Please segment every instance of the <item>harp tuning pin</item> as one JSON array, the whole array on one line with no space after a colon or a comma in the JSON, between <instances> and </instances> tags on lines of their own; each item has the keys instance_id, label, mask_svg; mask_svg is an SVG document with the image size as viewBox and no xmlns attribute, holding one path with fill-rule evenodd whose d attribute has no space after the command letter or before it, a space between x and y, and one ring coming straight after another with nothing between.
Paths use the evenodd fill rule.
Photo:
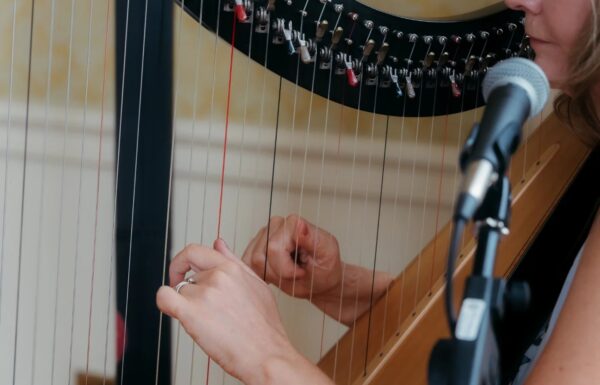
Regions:
<instances>
[{"instance_id":1,"label":"harp tuning pin","mask_svg":"<svg viewBox=\"0 0 600 385\"><path fill-rule=\"evenodd\" d=\"M451 71L453 72L449 75L450 85L451 83L451 89L453 97L457 98L461 97L462 93L460 87L457 82L456 78L455 71Z\"/></svg>"},{"instance_id":2,"label":"harp tuning pin","mask_svg":"<svg viewBox=\"0 0 600 385\"><path fill-rule=\"evenodd\" d=\"M332 46L333 47L335 47L340 41L342 37L344 32L343 28L338 26L333 33L331 40Z\"/></svg>"},{"instance_id":3,"label":"harp tuning pin","mask_svg":"<svg viewBox=\"0 0 600 385\"><path fill-rule=\"evenodd\" d=\"M479 33L479 37L483 40L487 40L490 34L488 33L490 32L484 31L480 31Z\"/></svg>"},{"instance_id":4,"label":"harp tuning pin","mask_svg":"<svg viewBox=\"0 0 600 385\"><path fill-rule=\"evenodd\" d=\"M514 23L508 23L507 26L508 31L511 32L515 32L517 29L517 25Z\"/></svg>"},{"instance_id":5,"label":"harp tuning pin","mask_svg":"<svg viewBox=\"0 0 600 385\"><path fill-rule=\"evenodd\" d=\"M243 0L235 0L235 13L238 21L241 22L245 22L248 18L245 5L243 4Z\"/></svg>"},{"instance_id":6,"label":"harp tuning pin","mask_svg":"<svg viewBox=\"0 0 600 385\"><path fill-rule=\"evenodd\" d=\"M431 45L433 41L433 37L428 35L424 36L422 37L424 38L422 38L425 44L430 45Z\"/></svg>"},{"instance_id":7,"label":"harp tuning pin","mask_svg":"<svg viewBox=\"0 0 600 385\"><path fill-rule=\"evenodd\" d=\"M440 45L445 46L447 44L448 40L449 39L445 36L438 36L437 40Z\"/></svg>"},{"instance_id":8,"label":"harp tuning pin","mask_svg":"<svg viewBox=\"0 0 600 385\"><path fill-rule=\"evenodd\" d=\"M457 45L461 44L462 40L462 37L458 35L452 35L450 39L452 42L453 43Z\"/></svg>"},{"instance_id":9,"label":"harp tuning pin","mask_svg":"<svg viewBox=\"0 0 600 385\"><path fill-rule=\"evenodd\" d=\"M315 38L317 42L320 42L323 38L329 27L329 24L327 20L322 20L324 21L317 22L317 24Z\"/></svg>"},{"instance_id":10,"label":"harp tuning pin","mask_svg":"<svg viewBox=\"0 0 600 385\"><path fill-rule=\"evenodd\" d=\"M365 45L363 49L363 56L362 60L365 61L370 56L375 45L375 41L373 39L369 39Z\"/></svg>"},{"instance_id":11,"label":"harp tuning pin","mask_svg":"<svg viewBox=\"0 0 600 385\"><path fill-rule=\"evenodd\" d=\"M414 87L412 83L412 75L409 73L405 78L406 84L406 88L407 94L410 99L414 99L416 97L416 93Z\"/></svg>"},{"instance_id":12,"label":"harp tuning pin","mask_svg":"<svg viewBox=\"0 0 600 385\"><path fill-rule=\"evenodd\" d=\"M356 21L359 19L359 15L357 13L353 12L349 12L348 14L348 18L353 21L355 22Z\"/></svg>"},{"instance_id":13,"label":"harp tuning pin","mask_svg":"<svg viewBox=\"0 0 600 385\"><path fill-rule=\"evenodd\" d=\"M350 58L346 55L344 55L343 57L345 68L346 66L346 73L348 84L352 87L356 87L359 83L359 81L354 71L351 56Z\"/></svg>"},{"instance_id":14,"label":"harp tuning pin","mask_svg":"<svg viewBox=\"0 0 600 385\"><path fill-rule=\"evenodd\" d=\"M485 58L484 61L484 65L485 67L489 67L493 65L496 61L496 56L498 56L494 53L488 53Z\"/></svg>"},{"instance_id":15,"label":"harp tuning pin","mask_svg":"<svg viewBox=\"0 0 600 385\"><path fill-rule=\"evenodd\" d=\"M343 4L334 4L334 11L339 14L339 13L343 12L344 7Z\"/></svg>"},{"instance_id":16,"label":"harp tuning pin","mask_svg":"<svg viewBox=\"0 0 600 385\"><path fill-rule=\"evenodd\" d=\"M298 39L299 45L299 49L300 57L303 63L306 64L312 62L312 58L309 50L307 42L304 38L304 34L302 37Z\"/></svg>"},{"instance_id":17,"label":"harp tuning pin","mask_svg":"<svg viewBox=\"0 0 600 385\"><path fill-rule=\"evenodd\" d=\"M465 72L471 72L473 69L475 65L479 60L478 56L472 55L467 59L465 66Z\"/></svg>"},{"instance_id":18,"label":"harp tuning pin","mask_svg":"<svg viewBox=\"0 0 600 385\"><path fill-rule=\"evenodd\" d=\"M392 33L396 39L400 40L404 37L404 33L401 31L397 30L393 30Z\"/></svg>"},{"instance_id":19,"label":"harp tuning pin","mask_svg":"<svg viewBox=\"0 0 600 385\"><path fill-rule=\"evenodd\" d=\"M374 28L374 24L373 21L369 20L365 20L363 24L366 28L370 30Z\"/></svg>"},{"instance_id":20,"label":"harp tuning pin","mask_svg":"<svg viewBox=\"0 0 600 385\"><path fill-rule=\"evenodd\" d=\"M435 59L436 54L433 52L429 52L425 58L423 62L423 68L426 69L430 68L432 66Z\"/></svg>"},{"instance_id":21,"label":"harp tuning pin","mask_svg":"<svg viewBox=\"0 0 600 385\"><path fill-rule=\"evenodd\" d=\"M378 29L381 35L386 36L387 36L388 32L389 32L389 28L385 26L379 26Z\"/></svg>"},{"instance_id":22,"label":"harp tuning pin","mask_svg":"<svg viewBox=\"0 0 600 385\"><path fill-rule=\"evenodd\" d=\"M382 65L386 58L389 50L389 44L386 42L384 42L377 53L377 66Z\"/></svg>"},{"instance_id":23,"label":"harp tuning pin","mask_svg":"<svg viewBox=\"0 0 600 385\"><path fill-rule=\"evenodd\" d=\"M476 36L474 34L470 33L466 35L465 36L465 40L470 43L474 43L476 38Z\"/></svg>"},{"instance_id":24,"label":"harp tuning pin","mask_svg":"<svg viewBox=\"0 0 600 385\"><path fill-rule=\"evenodd\" d=\"M441 54L438 62L438 66L441 67L445 66L448 63L449 59L449 53L446 51Z\"/></svg>"},{"instance_id":25,"label":"harp tuning pin","mask_svg":"<svg viewBox=\"0 0 600 385\"><path fill-rule=\"evenodd\" d=\"M401 98L404 94L398 80L398 73L397 69L393 69L389 68L389 77L391 81L394 86L395 91L395 95L397 98Z\"/></svg>"},{"instance_id":26,"label":"harp tuning pin","mask_svg":"<svg viewBox=\"0 0 600 385\"><path fill-rule=\"evenodd\" d=\"M415 43L418 41L419 36L417 34L411 33L413 34L409 34L408 37L409 42L414 44Z\"/></svg>"},{"instance_id":27,"label":"harp tuning pin","mask_svg":"<svg viewBox=\"0 0 600 385\"><path fill-rule=\"evenodd\" d=\"M293 55L296 51L296 49L293 42L292 35L293 31L292 22L291 19L288 24L288 28L283 27L283 34L288 46L288 53L289 55Z\"/></svg>"},{"instance_id":28,"label":"harp tuning pin","mask_svg":"<svg viewBox=\"0 0 600 385\"><path fill-rule=\"evenodd\" d=\"M493 29L492 27L492 31L494 35L498 36L502 36L504 34L504 30L501 28L494 27Z\"/></svg>"}]
</instances>

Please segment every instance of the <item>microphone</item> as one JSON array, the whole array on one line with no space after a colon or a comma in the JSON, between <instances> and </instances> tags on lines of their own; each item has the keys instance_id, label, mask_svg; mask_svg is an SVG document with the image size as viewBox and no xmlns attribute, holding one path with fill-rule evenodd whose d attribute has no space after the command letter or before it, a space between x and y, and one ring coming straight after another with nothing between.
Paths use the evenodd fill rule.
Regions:
<instances>
[{"instance_id":1,"label":"microphone","mask_svg":"<svg viewBox=\"0 0 600 385\"><path fill-rule=\"evenodd\" d=\"M517 148L521 139L521 129L527 118L539 114L549 98L550 88L548 80L540 67L533 62L523 58L511 58L497 64L488 72L483 81L483 95L487 104L481 122L473 127L461 156L461 168L464 174L463 181L455 209L454 219L470 220L474 215L486 196L488 188L507 170L511 156Z\"/></svg>"}]
</instances>

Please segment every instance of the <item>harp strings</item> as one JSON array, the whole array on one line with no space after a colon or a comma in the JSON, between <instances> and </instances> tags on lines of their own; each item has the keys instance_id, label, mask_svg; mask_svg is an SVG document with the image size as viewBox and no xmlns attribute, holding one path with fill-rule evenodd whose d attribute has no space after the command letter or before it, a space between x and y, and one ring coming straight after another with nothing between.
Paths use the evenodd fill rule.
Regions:
<instances>
[{"instance_id":1,"label":"harp strings","mask_svg":"<svg viewBox=\"0 0 600 385\"><path fill-rule=\"evenodd\" d=\"M348 222L346 239L349 243L351 239L349 235L350 229L350 219L352 216L352 206L356 169L356 156L358 149L358 142L363 91L366 75L366 68L364 68L360 79L358 100L355 124L354 143L353 151L352 172L350 187L350 197L348 207ZM367 179L363 209L363 218L362 225L363 235L365 229L364 225L366 221L366 203L368 198L371 172L371 167L374 127L374 121L372 121L369 149L367 172ZM354 312L352 334L351 350L348 369L351 371L353 365L354 355L354 345L356 341L355 329L358 313L358 291L356 289L354 301ZM362 266L363 256L363 241L359 247L358 264ZM364 44L368 42L372 34L373 29L370 29ZM340 295L340 305L343 300L342 295ZM377 90L375 93L375 108L376 102ZM342 280L342 286L345 277L343 275ZM354 23L353 30L355 25Z\"/></svg>"},{"instance_id":2,"label":"harp strings","mask_svg":"<svg viewBox=\"0 0 600 385\"><path fill-rule=\"evenodd\" d=\"M87 130L87 116L90 69L91 46L93 7L93 2L90 2L90 9L88 21L89 27L88 31L85 84L84 100L83 121L81 131L79 176L77 200L76 228L75 243L75 260L73 272L73 288L71 297L73 305L71 312L71 327L70 336L68 373L71 373L73 361L73 346L74 338L75 316L77 279L79 255L80 236L81 228L81 203L82 193L83 171L83 166L85 142ZM93 305L92 301L90 301L90 314ZM69 385L71 384L72 376L69 375ZM98 168L97 172L99 176L100 165L98 162Z\"/></svg>"},{"instance_id":3,"label":"harp strings","mask_svg":"<svg viewBox=\"0 0 600 385\"><path fill-rule=\"evenodd\" d=\"M144 83L144 71L146 43L148 12L148 0L145 0L144 9L144 20L142 40L140 78L140 87L138 99L138 103L135 152L134 169L132 196L132 206L130 219L131 223L129 238L128 262L125 299L124 331L124 335L127 335L127 326L129 306L130 283L131 269L131 263L133 248L133 235L136 197L137 177L139 154L140 131L141 121L142 95ZM123 347L123 352L121 364L121 368L120 383L123 383L126 356L125 354L126 346L124 342Z\"/></svg>"},{"instance_id":4,"label":"harp strings","mask_svg":"<svg viewBox=\"0 0 600 385\"><path fill-rule=\"evenodd\" d=\"M32 62L33 61L29 60L27 74L27 84L26 107L25 124L23 157L20 212L18 257L17 278L16 309L15 314L14 355L12 373L13 384L16 378L17 354L18 353L17 346L19 325L20 295L21 271L22 265L23 249L24 219L26 179L27 163L27 153L29 142L29 104L31 93L31 84ZM29 43L29 58L31 58L33 43L33 26L35 11L35 3L33 0L30 16ZM7 151L8 154L8 146Z\"/></svg>"},{"instance_id":5,"label":"harp strings","mask_svg":"<svg viewBox=\"0 0 600 385\"><path fill-rule=\"evenodd\" d=\"M14 76L15 46L16 28L17 0L14 0L13 5L11 48L11 58L9 68L10 75L9 80L9 94L7 118L6 140L5 138L6 147L4 169L4 175L5 181L3 191L2 229L1 243L0 248L0 282L3 282L4 262L5 264L6 226L7 196L8 176L9 149L11 144L12 114L13 89L14 83ZM0 285L0 319L1 321L2 309L2 293L3 295L2 285Z\"/></svg>"},{"instance_id":6,"label":"harp strings","mask_svg":"<svg viewBox=\"0 0 600 385\"><path fill-rule=\"evenodd\" d=\"M40 194L39 198L40 214L37 231L38 235L37 248L38 263L36 264L34 298L33 332L32 353L32 369L30 375L30 383L33 385L36 371L36 363L37 365L36 355L38 320L38 305L41 257L42 255L42 239L44 227L45 210L44 210L46 187L46 171L48 135L48 112L50 101L51 78L53 59L52 50L54 39L55 5L55 0L52 1L50 20L50 29L48 47L48 63L46 75L47 82L46 85L46 94L44 112L44 132L42 162L42 170ZM2 282L2 278L0 274L0 282ZM9 148L7 145L7 153Z\"/></svg>"},{"instance_id":7,"label":"harp strings","mask_svg":"<svg viewBox=\"0 0 600 385\"><path fill-rule=\"evenodd\" d=\"M187 244L189 217L190 198L192 157L195 139L195 124L197 96L198 70L198 56L201 48L200 37L197 48L196 61L194 103L192 126L192 142L189 153L188 162L188 178L185 216L184 235L184 244ZM169 201L168 205L170 214L172 186L172 180L174 164L173 159L175 148L176 136L178 123L177 114L179 95L179 89L181 78L181 68L175 68L176 80L175 84L174 99L173 123L174 127L173 134L173 142L171 148L171 158L169 188ZM178 363L180 351L180 345L181 323L176 323L177 330L175 340L174 357L172 379L172 384L177 384L178 367ZM181 48L183 16L185 5L185 0L182 0L181 6L178 12L178 23L175 47L175 52L180 52ZM158 333L159 334L157 351L156 378L155 382L158 383L158 362L159 362L163 315L161 311L160 315ZM163 280L162 284L165 284L164 280L166 272L167 244L168 230L170 223L170 215L167 215L165 240L164 261ZM202 14L202 5L199 13Z\"/></svg>"},{"instance_id":8,"label":"harp strings","mask_svg":"<svg viewBox=\"0 0 600 385\"><path fill-rule=\"evenodd\" d=\"M321 161L320 170L321 168L317 204L317 214L316 221L317 233L315 239L315 244L314 248L316 253L316 244L318 237L319 227L321 220L320 214L321 214L322 187L324 182L325 166L325 157L327 145L327 139L329 124L329 118L331 89L333 68L333 55L329 59L328 87L325 110L324 128L323 137L323 144L321 156ZM319 359L322 357L323 351L325 328L326 313L323 311L322 317L320 342L319 351ZM332 30L335 31L341 19L341 13L340 13ZM312 286L313 282L311 282L311 296L310 300L312 301Z\"/></svg>"}]
</instances>

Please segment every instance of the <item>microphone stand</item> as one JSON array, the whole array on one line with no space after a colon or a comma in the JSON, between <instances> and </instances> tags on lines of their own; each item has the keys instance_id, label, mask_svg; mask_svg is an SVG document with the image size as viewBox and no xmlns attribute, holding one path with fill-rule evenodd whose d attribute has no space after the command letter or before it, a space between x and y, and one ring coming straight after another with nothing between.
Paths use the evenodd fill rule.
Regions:
<instances>
[{"instance_id":1,"label":"microphone stand","mask_svg":"<svg viewBox=\"0 0 600 385\"><path fill-rule=\"evenodd\" d=\"M451 338L438 341L431 354L429 370L429 385L499 385L501 380L501 357L498 345L498 333L506 319L506 310L509 305L525 309L529 300L529 291L526 285L507 287L506 280L493 277L497 249L501 236L508 233L508 223L510 216L511 193L509 180L505 175L490 187L482 204L476 213L474 219L478 224L478 244L475 257L474 270L467 280L463 302L456 326Z\"/></svg>"}]
</instances>

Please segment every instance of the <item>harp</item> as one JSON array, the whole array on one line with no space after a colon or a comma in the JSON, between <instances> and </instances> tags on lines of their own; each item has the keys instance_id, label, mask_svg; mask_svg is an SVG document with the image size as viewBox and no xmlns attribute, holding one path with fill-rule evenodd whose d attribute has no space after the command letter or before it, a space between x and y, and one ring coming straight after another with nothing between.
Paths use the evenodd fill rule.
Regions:
<instances>
[{"instance_id":1,"label":"harp","mask_svg":"<svg viewBox=\"0 0 600 385\"><path fill-rule=\"evenodd\" d=\"M155 289L164 281L164 271L170 254L190 242L207 243L222 235L238 253L269 216L298 213L339 237L344 260L394 274L398 279L349 330L300 301L276 293L290 338L339 384L425 384L428 355L434 342L447 333L440 298L448 234L447 223L457 182L456 158L471 125L480 115L479 80L488 67L506 56L530 56L519 15L487 2L454 2L458 11L424 2L395 4L305 0L293 1L140 1L11 0L1 3L2 57L0 61L2 112L2 198L0 284L0 382L10 384L118 383L235 384L174 325L161 317L153 306ZM510 170L516 197L511 236L504 240L497 273L511 275L589 153L548 111L526 126L527 137ZM459 286L469 269L474 241L466 235L455 278ZM424 11L409 15L411 7Z\"/></svg>"}]
</instances>

